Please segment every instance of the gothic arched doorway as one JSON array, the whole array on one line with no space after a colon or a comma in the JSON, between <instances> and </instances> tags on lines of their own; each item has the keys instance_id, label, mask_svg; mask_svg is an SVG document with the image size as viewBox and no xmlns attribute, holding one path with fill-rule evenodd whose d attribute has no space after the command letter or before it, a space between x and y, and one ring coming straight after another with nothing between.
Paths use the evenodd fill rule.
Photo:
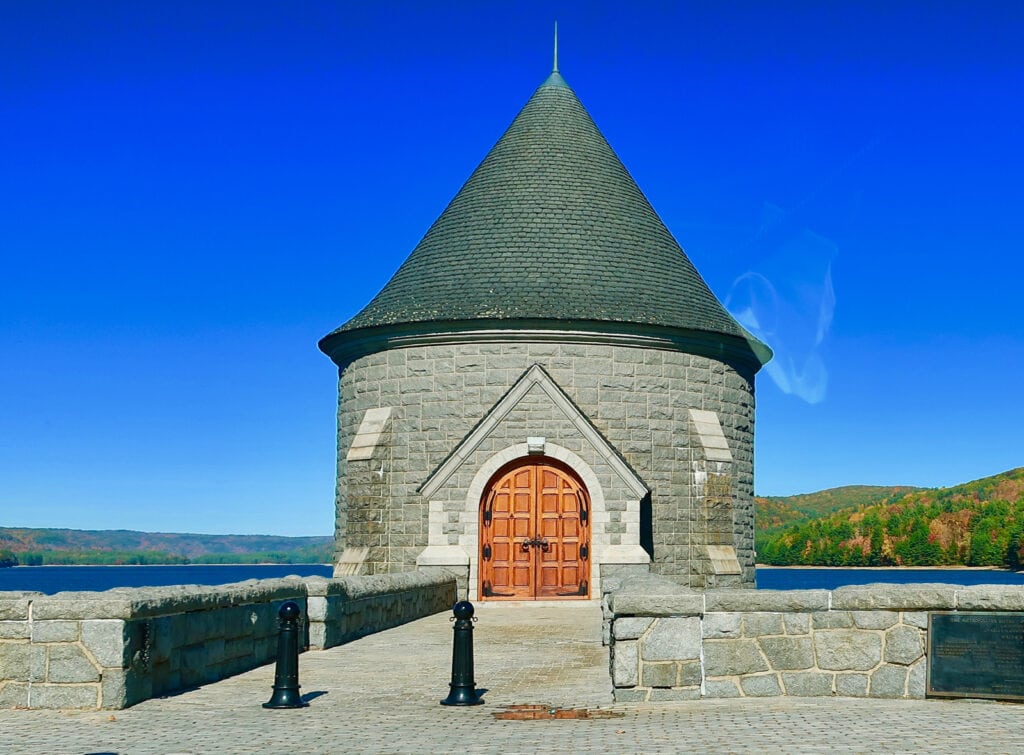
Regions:
<instances>
[{"instance_id":1,"label":"gothic arched doorway","mask_svg":"<svg viewBox=\"0 0 1024 755\"><path fill-rule=\"evenodd\" d=\"M485 487L480 506L480 597L486 600L515 600L588 598L590 577L590 500L584 484L570 468L547 457L527 457L512 462L499 470Z\"/></svg>"}]
</instances>

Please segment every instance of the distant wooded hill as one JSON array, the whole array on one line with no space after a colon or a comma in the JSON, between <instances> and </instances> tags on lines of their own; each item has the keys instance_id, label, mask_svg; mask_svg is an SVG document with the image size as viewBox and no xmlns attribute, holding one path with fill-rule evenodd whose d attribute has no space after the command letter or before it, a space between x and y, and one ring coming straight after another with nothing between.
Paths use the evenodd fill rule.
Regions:
<instances>
[{"instance_id":1,"label":"distant wooded hill","mask_svg":"<svg viewBox=\"0 0 1024 755\"><path fill-rule=\"evenodd\" d=\"M278 563L328 563L332 559L333 537L295 537L252 535L213 535L182 533L153 533L125 530L96 530L0 528L0 565L95 564Z\"/></svg>"},{"instance_id":2,"label":"distant wooded hill","mask_svg":"<svg viewBox=\"0 0 1024 755\"><path fill-rule=\"evenodd\" d=\"M756 509L756 528L759 533L770 534L840 510L876 504L886 504L905 494L920 489L907 486L862 486L856 485L835 488L813 493L781 497L755 497Z\"/></svg>"},{"instance_id":3,"label":"distant wooded hill","mask_svg":"<svg viewBox=\"0 0 1024 755\"><path fill-rule=\"evenodd\" d=\"M946 565L999 566L1021 569L1024 558L1024 467L950 488L848 486L792 497L756 497L756 546L758 562L773 565L872 566L933 566ZM334 538L165 533L113 530L0 528L0 566L60 564L302 563L330 563Z\"/></svg>"},{"instance_id":4,"label":"distant wooded hill","mask_svg":"<svg viewBox=\"0 0 1024 755\"><path fill-rule=\"evenodd\" d=\"M993 566L1020 569L1024 556L1024 467L950 488L933 489L851 486L801 496L756 498L757 529L755 537L758 562L775 565L864 566L935 566L948 565Z\"/></svg>"}]
</instances>

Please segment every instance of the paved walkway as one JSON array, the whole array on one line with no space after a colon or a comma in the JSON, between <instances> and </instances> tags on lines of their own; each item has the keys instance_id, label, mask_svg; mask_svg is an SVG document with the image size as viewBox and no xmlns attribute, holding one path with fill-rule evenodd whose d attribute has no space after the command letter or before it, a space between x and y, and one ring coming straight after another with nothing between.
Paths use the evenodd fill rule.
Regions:
<instances>
[{"instance_id":1,"label":"paved walkway","mask_svg":"<svg viewBox=\"0 0 1024 755\"><path fill-rule=\"evenodd\" d=\"M330 650L303 654L300 659L301 688L311 707L271 712L260 707L271 695L273 665L198 689L113 712L0 711L0 753L161 753L309 753L758 752L936 752L951 753L1024 752L1024 705L962 701L891 701L785 698L695 701L684 703L612 705L606 650L600 644L600 614L594 605L578 603L558 606L515 605L479 605L475 637L476 678L487 704L475 707L449 708L438 704L448 691L452 631L447 615L434 616ZM552 707L603 708L621 716L578 720L497 720L493 715L511 704L541 704Z\"/></svg>"}]
</instances>

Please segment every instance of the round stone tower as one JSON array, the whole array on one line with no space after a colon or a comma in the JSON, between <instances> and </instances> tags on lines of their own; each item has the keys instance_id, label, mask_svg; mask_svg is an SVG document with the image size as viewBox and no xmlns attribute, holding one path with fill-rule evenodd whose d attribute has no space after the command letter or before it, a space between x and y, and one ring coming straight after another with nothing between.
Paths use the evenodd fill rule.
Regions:
<instances>
[{"instance_id":1,"label":"round stone tower","mask_svg":"<svg viewBox=\"0 0 1024 755\"><path fill-rule=\"evenodd\" d=\"M629 570L650 570L695 588L754 584L753 469L754 375L772 354L732 318L711 292L557 70L538 89L383 290L357 315L319 342L339 369L336 573L370 573L441 567L460 573L471 599L597 598L601 577Z\"/></svg>"}]
</instances>

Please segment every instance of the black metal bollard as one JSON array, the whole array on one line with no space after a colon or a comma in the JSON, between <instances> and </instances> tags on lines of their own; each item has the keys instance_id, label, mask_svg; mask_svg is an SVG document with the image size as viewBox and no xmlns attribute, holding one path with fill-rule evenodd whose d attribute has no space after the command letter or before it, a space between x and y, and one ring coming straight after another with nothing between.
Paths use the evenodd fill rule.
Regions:
<instances>
[{"instance_id":1,"label":"black metal bollard","mask_svg":"<svg viewBox=\"0 0 1024 755\"><path fill-rule=\"evenodd\" d=\"M272 698L261 707L272 709L299 708L309 706L300 698L298 678L299 630L298 621L301 611L297 603L289 601L282 605L279 611L279 627L278 650Z\"/></svg>"},{"instance_id":2,"label":"black metal bollard","mask_svg":"<svg viewBox=\"0 0 1024 755\"><path fill-rule=\"evenodd\" d=\"M472 626L474 606L469 601L459 601L453 607L454 614L452 672L449 696L440 704L451 706L461 706L478 705L483 703L475 689L473 651Z\"/></svg>"}]
</instances>

